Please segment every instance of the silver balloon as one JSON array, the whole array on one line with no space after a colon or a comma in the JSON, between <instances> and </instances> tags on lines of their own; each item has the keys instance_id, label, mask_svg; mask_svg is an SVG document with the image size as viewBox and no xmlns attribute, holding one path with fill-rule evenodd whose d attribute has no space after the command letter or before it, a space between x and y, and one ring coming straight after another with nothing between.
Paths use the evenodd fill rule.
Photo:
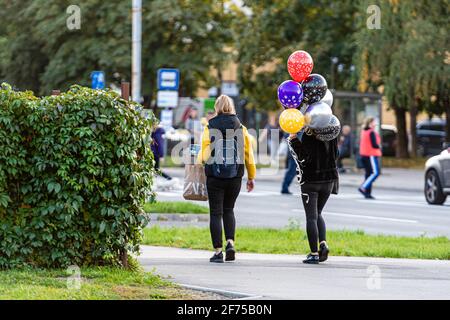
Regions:
<instances>
[{"instance_id":1,"label":"silver balloon","mask_svg":"<svg viewBox=\"0 0 450 320\"><path fill-rule=\"evenodd\" d=\"M300 104L300 109L299 109L302 114L305 114L306 110L307 110L308 106L306 103L302 102L301 106Z\"/></svg>"},{"instance_id":2,"label":"silver balloon","mask_svg":"<svg viewBox=\"0 0 450 320\"><path fill-rule=\"evenodd\" d=\"M325 96L322 98L321 102L323 102L327 104L328 106L332 107L333 101L333 96L330 90L327 89Z\"/></svg>"},{"instance_id":3,"label":"silver balloon","mask_svg":"<svg viewBox=\"0 0 450 320\"><path fill-rule=\"evenodd\" d=\"M316 136L317 139L323 141L330 141L336 138L337 138L341 131L341 125L339 119L334 115L332 115L332 116L329 123L327 127L320 129L315 129L314 132Z\"/></svg>"},{"instance_id":4,"label":"silver balloon","mask_svg":"<svg viewBox=\"0 0 450 320\"><path fill-rule=\"evenodd\" d=\"M325 102L320 101L310 105L307 109L305 113L306 120L307 126L313 129L318 129L326 127L329 123L332 115L332 111L330 107Z\"/></svg>"}]
</instances>

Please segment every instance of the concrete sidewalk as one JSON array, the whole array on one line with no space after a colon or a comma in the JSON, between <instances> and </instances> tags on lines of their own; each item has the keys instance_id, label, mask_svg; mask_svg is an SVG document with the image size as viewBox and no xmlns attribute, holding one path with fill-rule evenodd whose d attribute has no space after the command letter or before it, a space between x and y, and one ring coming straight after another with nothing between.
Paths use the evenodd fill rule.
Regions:
<instances>
[{"instance_id":1,"label":"concrete sidewalk","mask_svg":"<svg viewBox=\"0 0 450 320\"><path fill-rule=\"evenodd\" d=\"M236 263L212 264L208 260L212 253L207 251L147 246L141 246L142 253L138 260L146 270L153 270L177 283L192 288L220 293L236 298L261 299L450 299L450 261L343 257L330 257L328 261L319 265L306 265L301 263L302 256L286 255L252 254L238 253Z\"/></svg>"},{"instance_id":2,"label":"concrete sidewalk","mask_svg":"<svg viewBox=\"0 0 450 320\"><path fill-rule=\"evenodd\" d=\"M375 181L374 186L375 189L395 190L406 191L423 192L424 178L424 172L420 170L410 169L387 168L383 168L381 176ZM266 168L258 169L256 181L278 181L281 183L286 169ZM343 186L355 187L356 188L360 186L364 179L364 174L362 170L357 173L352 172L340 174L340 185ZM164 172L168 173L168 174L182 179L184 175L184 168L163 168Z\"/></svg>"}]
</instances>

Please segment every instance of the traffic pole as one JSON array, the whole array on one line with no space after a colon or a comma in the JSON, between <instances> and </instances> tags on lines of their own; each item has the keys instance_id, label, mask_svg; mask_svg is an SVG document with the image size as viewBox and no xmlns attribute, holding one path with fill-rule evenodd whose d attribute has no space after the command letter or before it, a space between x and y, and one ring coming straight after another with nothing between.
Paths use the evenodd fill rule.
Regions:
<instances>
[{"instance_id":1,"label":"traffic pole","mask_svg":"<svg viewBox=\"0 0 450 320\"><path fill-rule=\"evenodd\" d=\"M142 37L142 0L132 0L132 100L140 103L141 95L141 59Z\"/></svg>"}]
</instances>

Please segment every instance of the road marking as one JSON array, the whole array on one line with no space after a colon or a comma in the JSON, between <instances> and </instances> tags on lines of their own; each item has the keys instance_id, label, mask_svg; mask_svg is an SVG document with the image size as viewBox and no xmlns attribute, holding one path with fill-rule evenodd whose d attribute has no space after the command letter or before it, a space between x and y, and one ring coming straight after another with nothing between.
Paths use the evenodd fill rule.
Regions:
<instances>
[{"instance_id":1,"label":"road marking","mask_svg":"<svg viewBox=\"0 0 450 320\"><path fill-rule=\"evenodd\" d=\"M338 216L352 218L358 218L374 220L378 220L395 222L414 223L418 223L418 221L416 220L401 219L384 217L365 215L351 214L334 212L324 211L324 215ZM302 210L298 209L294 209L291 211L298 212L305 212Z\"/></svg>"},{"instance_id":2,"label":"road marking","mask_svg":"<svg viewBox=\"0 0 450 320\"><path fill-rule=\"evenodd\" d=\"M330 215L355 218L360 218L374 220L390 221L395 222L413 223L417 223L419 222L415 220L401 219L391 218L385 217L373 216L365 215L349 214L324 211L325 215Z\"/></svg>"},{"instance_id":3,"label":"road marking","mask_svg":"<svg viewBox=\"0 0 450 320\"><path fill-rule=\"evenodd\" d=\"M356 201L367 204L385 204L401 206L416 207L429 207L431 206L423 202L415 202L413 201L409 202L395 201L377 200L379 199L374 200L370 200L360 199Z\"/></svg>"}]
</instances>

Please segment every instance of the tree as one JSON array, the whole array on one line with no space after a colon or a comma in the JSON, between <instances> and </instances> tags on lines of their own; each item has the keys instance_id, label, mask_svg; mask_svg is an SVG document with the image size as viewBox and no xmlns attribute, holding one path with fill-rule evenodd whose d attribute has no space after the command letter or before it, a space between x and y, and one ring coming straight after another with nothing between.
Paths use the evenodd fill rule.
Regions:
<instances>
[{"instance_id":1,"label":"tree","mask_svg":"<svg viewBox=\"0 0 450 320\"><path fill-rule=\"evenodd\" d=\"M365 15L360 17L360 26L359 30L355 35L358 51L357 49L355 58L358 69L361 73L361 77L359 86L361 91L372 90L376 90L377 87L382 86L386 98L390 106L395 112L398 133L397 156L404 158L408 158L408 139L406 121L406 102L405 93L400 89L401 79L395 69L398 64L393 53L398 51L403 40L401 31L402 23L400 15L398 15L398 3L395 1L382 1L378 3L381 10L381 29L369 29L366 25ZM360 3L360 10L365 13L368 6L372 4L368 1L362 0Z\"/></svg>"},{"instance_id":2,"label":"tree","mask_svg":"<svg viewBox=\"0 0 450 320\"><path fill-rule=\"evenodd\" d=\"M445 63L446 47L448 40L446 29L446 14L442 13L449 9L444 1L427 1L417 2L416 1L377 1L381 11L381 29L372 30L363 26L365 19L360 19L361 27L355 36L358 48L355 58L358 62L362 87L373 89L381 85L384 87L384 93L389 104L395 112L398 131L398 142L397 156L402 157L408 157L408 137L406 127L406 111L410 111L410 119L412 155L416 155L416 116L421 109L434 114L436 109L432 102L432 98L445 91L448 81L448 64ZM360 1L361 11L369 6L374 1Z\"/></svg>"},{"instance_id":3,"label":"tree","mask_svg":"<svg viewBox=\"0 0 450 320\"><path fill-rule=\"evenodd\" d=\"M70 30L66 27L68 0L26 0L20 1L0 0L1 13L7 27L6 61L3 62L6 80L22 88L31 89L41 94L50 92L53 88L66 89L72 84L90 85L89 75L94 70L105 70L108 83L118 83L122 80L130 80L131 69L131 1L115 0L86 0L79 5L81 10L81 28L77 30ZM159 67L178 67L181 72L181 95L193 95L202 82L206 85L215 81L211 74L210 67L226 60L224 49L230 43L231 35L228 26L233 13L223 11L223 3L211 0L154 0L143 2L143 38L142 42L143 94L152 95L156 89L156 72Z\"/></svg>"},{"instance_id":4,"label":"tree","mask_svg":"<svg viewBox=\"0 0 450 320\"><path fill-rule=\"evenodd\" d=\"M273 110L278 107L275 101L277 86L283 81L289 78L286 68L286 60L293 51L301 49L309 52L313 57L315 65L313 72L322 74L329 82L330 88L334 83L335 88L344 89L350 89L355 87L355 82L352 76L352 58L354 45L350 38L354 31L353 20L356 8L352 1L342 1L338 3L326 1L277 1L271 0L261 1L247 0L243 3L253 12L250 16L241 15L234 25L238 54L237 61L239 65L239 81L245 95L250 102L250 106L265 110ZM337 66L331 62L331 57L338 57L343 71L340 75L336 71Z\"/></svg>"}]
</instances>

